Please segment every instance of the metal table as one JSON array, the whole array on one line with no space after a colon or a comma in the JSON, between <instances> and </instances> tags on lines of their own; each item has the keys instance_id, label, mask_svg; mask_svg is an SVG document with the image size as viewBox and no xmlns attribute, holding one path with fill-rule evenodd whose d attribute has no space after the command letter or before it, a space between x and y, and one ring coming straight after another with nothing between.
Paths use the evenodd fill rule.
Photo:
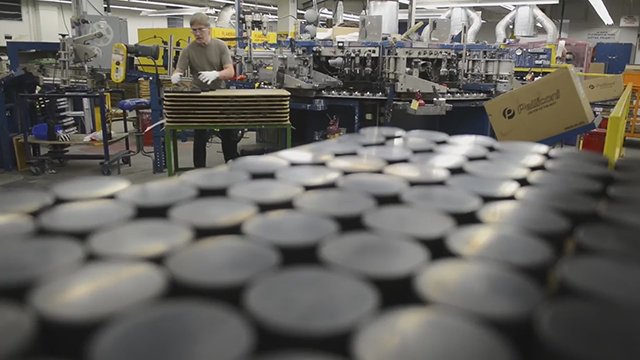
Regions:
<instances>
[{"instance_id":1,"label":"metal table","mask_svg":"<svg viewBox=\"0 0 640 360\"><path fill-rule=\"evenodd\" d=\"M18 94L18 117L20 121L23 134L25 152L27 156L27 162L32 165L31 170L34 175L39 175L48 169L48 163L54 160L64 163L68 160L101 160L99 164L103 175L111 175L111 168L115 165L120 172L120 162L131 166L131 156L135 154L130 148L126 115L124 113L124 133L115 135L112 139L107 141L88 143L81 141L82 134L73 135L70 142L37 140L29 134L31 127L43 116L37 116L34 120L27 108L27 100L46 99L56 100L61 98L76 99L86 99L98 105L100 119L96 119L97 114L92 111L90 115L94 124L100 124L100 129L107 129L106 93L117 94L123 99L125 91L114 89L112 90L101 90L93 92L81 91L48 93ZM102 145L102 154L67 154L66 150L53 149L42 155L40 146L57 146L66 148L70 146L81 144ZM126 149L112 154L108 146L120 141L124 141Z\"/></svg>"},{"instance_id":2,"label":"metal table","mask_svg":"<svg viewBox=\"0 0 640 360\"><path fill-rule=\"evenodd\" d=\"M286 130L286 148L291 148L291 133L292 127L290 122L242 121L244 122L226 123L222 122L210 123L167 123L165 126L165 140L166 164L168 176L173 176L179 171L183 171L189 168L179 168L177 141L177 131L182 130L208 130L231 129L257 129L278 128Z\"/></svg>"}]
</instances>

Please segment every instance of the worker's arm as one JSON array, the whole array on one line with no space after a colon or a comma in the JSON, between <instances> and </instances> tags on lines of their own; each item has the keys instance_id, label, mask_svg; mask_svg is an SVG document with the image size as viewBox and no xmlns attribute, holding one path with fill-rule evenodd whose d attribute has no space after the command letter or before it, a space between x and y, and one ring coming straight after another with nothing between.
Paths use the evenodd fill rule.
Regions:
<instances>
[{"instance_id":1,"label":"worker's arm","mask_svg":"<svg viewBox=\"0 0 640 360\"><path fill-rule=\"evenodd\" d=\"M179 79L183 76L188 65L188 58L186 49L185 49L180 53L176 67L171 77L172 84L176 84L181 80Z\"/></svg>"},{"instance_id":2,"label":"worker's arm","mask_svg":"<svg viewBox=\"0 0 640 360\"><path fill-rule=\"evenodd\" d=\"M223 70L218 71L214 70L210 71L203 71L199 73L199 79L206 84L210 84L217 79L226 80L232 79L235 73L231 56L227 46L223 42L219 41L218 49L220 58L223 65Z\"/></svg>"},{"instance_id":3,"label":"worker's arm","mask_svg":"<svg viewBox=\"0 0 640 360\"><path fill-rule=\"evenodd\" d=\"M234 77L235 73L234 67L231 63L223 66L223 70L219 72L219 78L223 80L228 80Z\"/></svg>"},{"instance_id":4,"label":"worker's arm","mask_svg":"<svg viewBox=\"0 0 640 360\"><path fill-rule=\"evenodd\" d=\"M228 48L224 43L220 42L221 46L220 53L221 58L221 62L223 65L223 70L219 72L219 77L223 80L228 80L233 78L235 74L232 58L230 52Z\"/></svg>"}]
</instances>

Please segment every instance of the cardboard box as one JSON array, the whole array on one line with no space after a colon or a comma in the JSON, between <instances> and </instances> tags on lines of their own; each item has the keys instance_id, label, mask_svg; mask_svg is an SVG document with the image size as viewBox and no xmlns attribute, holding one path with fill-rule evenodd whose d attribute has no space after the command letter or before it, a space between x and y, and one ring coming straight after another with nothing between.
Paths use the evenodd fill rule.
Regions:
<instances>
[{"instance_id":1,"label":"cardboard box","mask_svg":"<svg viewBox=\"0 0 640 360\"><path fill-rule=\"evenodd\" d=\"M589 66L588 72L591 73L605 73L605 63L602 63L592 62Z\"/></svg>"},{"instance_id":2,"label":"cardboard box","mask_svg":"<svg viewBox=\"0 0 640 360\"><path fill-rule=\"evenodd\" d=\"M623 76L619 75L614 76L592 77L587 77L583 82L583 87L589 102L593 102L617 99L619 98L624 90Z\"/></svg>"},{"instance_id":3,"label":"cardboard box","mask_svg":"<svg viewBox=\"0 0 640 360\"><path fill-rule=\"evenodd\" d=\"M590 124L594 117L589 103L575 71L571 68L562 68L532 83L499 96L485 103L485 108L498 140L512 140L535 141L543 140Z\"/></svg>"}]
</instances>

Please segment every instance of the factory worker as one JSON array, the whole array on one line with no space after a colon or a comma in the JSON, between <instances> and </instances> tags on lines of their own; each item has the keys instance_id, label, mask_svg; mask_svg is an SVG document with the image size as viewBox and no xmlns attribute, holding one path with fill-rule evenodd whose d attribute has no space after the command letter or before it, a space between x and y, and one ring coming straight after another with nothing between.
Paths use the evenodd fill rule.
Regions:
<instances>
[{"instance_id":1,"label":"factory worker","mask_svg":"<svg viewBox=\"0 0 640 360\"><path fill-rule=\"evenodd\" d=\"M174 85L178 83L188 67L193 78L192 87L203 91L225 88L224 80L230 80L234 75L234 68L229 50L224 42L218 39L212 39L209 18L205 13L197 13L190 19L190 26L195 39L180 53L176 68L170 79ZM206 166L206 148L208 140L207 130L194 130L193 162L196 168ZM219 132L221 140L223 153L225 162L237 157L237 141L238 131L231 129L226 129Z\"/></svg>"}]
</instances>

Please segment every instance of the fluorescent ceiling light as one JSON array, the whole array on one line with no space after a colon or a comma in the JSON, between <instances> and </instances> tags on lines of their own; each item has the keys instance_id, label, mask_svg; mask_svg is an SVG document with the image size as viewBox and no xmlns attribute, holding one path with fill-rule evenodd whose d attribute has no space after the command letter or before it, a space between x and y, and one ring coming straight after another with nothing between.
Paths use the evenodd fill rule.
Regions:
<instances>
[{"instance_id":1,"label":"fluorescent ceiling light","mask_svg":"<svg viewBox=\"0 0 640 360\"><path fill-rule=\"evenodd\" d=\"M110 7L113 9L120 9L136 11L144 11L151 10L147 8L131 7L127 6L111 5ZM105 7L106 9L106 4Z\"/></svg>"},{"instance_id":2,"label":"fluorescent ceiling light","mask_svg":"<svg viewBox=\"0 0 640 360\"><path fill-rule=\"evenodd\" d=\"M359 15L345 13L344 15L343 13L343 18L344 20L355 21L355 22L359 21L360 17ZM320 17L323 18L328 18L326 19L332 18L333 14L333 12L329 10L324 9L320 9ZM305 14L306 10L297 10L298 15L299 14Z\"/></svg>"},{"instance_id":3,"label":"fluorescent ceiling light","mask_svg":"<svg viewBox=\"0 0 640 360\"><path fill-rule=\"evenodd\" d=\"M175 4L164 2L155 1L135 0L127 0L127 2L134 3L153 5L162 6L168 6L187 9L199 9L199 7L192 6L188 5L179 4Z\"/></svg>"},{"instance_id":4,"label":"fluorescent ceiling light","mask_svg":"<svg viewBox=\"0 0 640 360\"><path fill-rule=\"evenodd\" d=\"M434 19L441 18L445 14L447 10L428 10L418 9L415 16L416 20L425 19ZM398 15L398 20L408 20L408 9L400 9Z\"/></svg>"},{"instance_id":5,"label":"fluorescent ceiling light","mask_svg":"<svg viewBox=\"0 0 640 360\"><path fill-rule=\"evenodd\" d=\"M58 3L63 4L71 4L71 1L69 0L39 0L42 2Z\"/></svg>"},{"instance_id":6,"label":"fluorescent ceiling light","mask_svg":"<svg viewBox=\"0 0 640 360\"><path fill-rule=\"evenodd\" d=\"M248 7L267 10L276 11L277 9L275 6L271 5L264 5L247 3L243 3L242 6L244 7ZM229 0L210 0L213 2L227 4L235 5L235 1Z\"/></svg>"},{"instance_id":7,"label":"fluorescent ceiling light","mask_svg":"<svg viewBox=\"0 0 640 360\"><path fill-rule=\"evenodd\" d=\"M457 7L495 7L505 5L511 5L515 6L522 5L547 5L558 4L560 0L514 0L510 1L474 0L415 0L417 7L444 7L448 8Z\"/></svg>"},{"instance_id":8,"label":"fluorescent ceiling light","mask_svg":"<svg viewBox=\"0 0 640 360\"><path fill-rule=\"evenodd\" d=\"M123 6L115 5L111 5L111 8L128 10L137 11L147 11L152 10L154 9L135 7ZM62 4L71 4L71 0L38 0L41 2L57 3Z\"/></svg>"},{"instance_id":9,"label":"fluorescent ceiling light","mask_svg":"<svg viewBox=\"0 0 640 360\"><path fill-rule=\"evenodd\" d=\"M510 5L502 4L504 5L500 5L500 7L510 11L512 11L516 8L515 7L514 5Z\"/></svg>"},{"instance_id":10,"label":"fluorescent ceiling light","mask_svg":"<svg viewBox=\"0 0 640 360\"><path fill-rule=\"evenodd\" d=\"M590 3L601 19L604 23L606 25L613 25L613 20L610 15L605 5L602 0L589 0Z\"/></svg>"},{"instance_id":11,"label":"fluorescent ceiling light","mask_svg":"<svg viewBox=\"0 0 640 360\"><path fill-rule=\"evenodd\" d=\"M192 15L198 12L201 12L209 14L215 14L217 10L209 8L193 8L189 9L178 9L156 10L152 10L147 9L139 14L142 16L150 16L152 17L165 16Z\"/></svg>"}]
</instances>

